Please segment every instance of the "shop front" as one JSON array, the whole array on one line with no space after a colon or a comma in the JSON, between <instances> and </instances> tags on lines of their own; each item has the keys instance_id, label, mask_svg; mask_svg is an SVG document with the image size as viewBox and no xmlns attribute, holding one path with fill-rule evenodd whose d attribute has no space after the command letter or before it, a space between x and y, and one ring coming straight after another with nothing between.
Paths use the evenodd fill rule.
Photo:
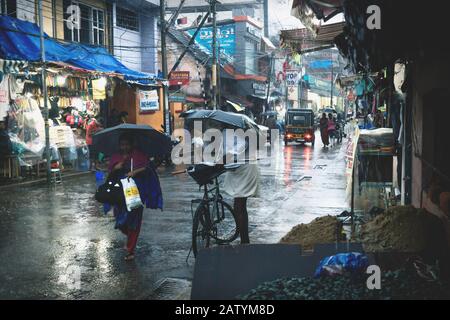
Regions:
<instances>
[{"instance_id":1,"label":"shop front","mask_svg":"<svg viewBox=\"0 0 450 320\"><path fill-rule=\"evenodd\" d=\"M260 116L265 110L266 102L268 97L267 96L268 85L267 85L266 81L261 81L251 79L247 80L242 80L238 81L236 90L238 95L242 97L246 100L250 102L251 106L251 112L256 118Z\"/></svg>"},{"instance_id":2,"label":"shop front","mask_svg":"<svg viewBox=\"0 0 450 320\"><path fill-rule=\"evenodd\" d=\"M64 170L88 171L91 167L88 144L92 143L85 129L95 127L97 130L111 122L111 108L117 105L130 114L135 123L146 123L158 129L163 124L160 103L161 86L153 76L128 69L102 48L72 43L66 44L47 38L45 44L48 61L45 65L46 75L45 79L46 93L43 89L42 69L44 65L40 62L39 47L34 38L39 36L39 29L35 24L3 16L0 19L0 24L9 29L0 35L0 127L3 147L0 156L1 181L6 183L24 178L38 178L45 175L47 164L46 148L49 147L51 175L56 178ZM45 126L46 107L47 105L49 122L48 143Z\"/></svg>"}]
</instances>

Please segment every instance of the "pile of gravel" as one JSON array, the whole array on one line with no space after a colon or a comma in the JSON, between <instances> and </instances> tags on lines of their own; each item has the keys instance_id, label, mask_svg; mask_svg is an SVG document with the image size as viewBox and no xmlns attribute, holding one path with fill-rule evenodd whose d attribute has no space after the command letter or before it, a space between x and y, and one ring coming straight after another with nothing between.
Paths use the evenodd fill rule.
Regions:
<instances>
[{"instance_id":1,"label":"pile of gravel","mask_svg":"<svg viewBox=\"0 0 450 320\"><path fill-rule=\"evenodd\" d=\"M418 276L415 271L404 268L398 270L384 273L381 277L381 289L368 290L366 282L368 275L362 274L357 275L351 274L347 274L331 277L309 278L311 277L282 279L262 284L245 295L237 297L238 299L249 300L381 300L414 299L450 299L450 291L449 286L437 281L428 281Z\"/></svg>"}]
</instances>

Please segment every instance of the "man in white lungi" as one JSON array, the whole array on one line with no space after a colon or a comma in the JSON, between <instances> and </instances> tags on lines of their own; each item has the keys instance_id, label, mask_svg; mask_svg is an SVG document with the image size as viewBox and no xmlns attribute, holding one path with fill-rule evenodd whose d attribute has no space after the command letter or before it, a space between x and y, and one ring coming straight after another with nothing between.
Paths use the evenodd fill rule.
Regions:
<instances>
[{"instance_id":1,"label":"man in white lungi","mask_svg":"<svg viewBox=\"0 0 450 320\"><path fill-rule=\"evenodd\" d=\"M246 154L244 158L236 161L241 164L237 169L226 172L224 177L223 190L229 195L234 198L234 210L235 218L241 241L241 244L249 244L249 240L248 221L247 202L248 197L259 197L259 188L260 174L258 165L256 163L257 158L255 154L249 154L249 149L245 141L237 139L234 143L230 141L225 141L226 153L234 156Z\"/></svg>"}]
</instances>

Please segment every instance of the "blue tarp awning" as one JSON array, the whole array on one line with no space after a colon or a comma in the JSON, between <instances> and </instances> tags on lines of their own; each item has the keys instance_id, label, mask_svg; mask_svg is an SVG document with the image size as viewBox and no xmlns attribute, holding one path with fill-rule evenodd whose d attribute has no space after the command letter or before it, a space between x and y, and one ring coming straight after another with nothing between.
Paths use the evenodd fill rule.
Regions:
<instances>
[{"instance_id":1,"label":"blue tarp awning","mask_svg":"<svg viewBox=\"0 0 450 320\"><path fill-rule=\"evenodd\" d=\"M144 73L129 69L108 52L105 48L77 43L65 43L59 42L45 35L44 43L47 62L63 62L81 68L93 71L122 74L126 80L144 84L149 84L154 83L156 76L152 74ZM6 16L0 16L0 58L8 60L24 60L33 62L37 62L41 60L40 47L40 32L39 28L36 24Z\"/></svg>"}]
</instances>

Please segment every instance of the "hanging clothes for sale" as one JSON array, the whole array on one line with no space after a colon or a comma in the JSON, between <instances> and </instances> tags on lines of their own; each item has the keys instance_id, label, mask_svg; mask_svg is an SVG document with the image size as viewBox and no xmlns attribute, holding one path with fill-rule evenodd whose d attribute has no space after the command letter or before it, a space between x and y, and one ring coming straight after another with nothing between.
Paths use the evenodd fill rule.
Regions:
<instances>
[{"instance_id":1,"label":"hanging clothes for sale","mask_svg":"<svg viewBox=\"0 0 450 320\"><path fill-rule=\"evenodd\" d=\"M105 80L103 79L99 79L95 80L92 80L93 98L95 100L102 100L106 99Z\"/></svg>"},{"instance_id":2,"label":"hanging clothes for sale","mask_svg":"<svg viewBox=\"0 0 450 320\"><path fill-rule=\"evenodd\" d=\"M25 80L13 75L10 75L9 80L10 96L10 100L14 100L15 99L19 96L23 94L25 82Z\"/></svg>"},{"instance_id":3,"label":"hanging clothes for sale","mask_svg":"<svg viewBox=\"0 0 450 320\"><path fill-rule=\"evenodd\" d=\"M10 100L9 81L9 77L11 77L7 74L6 73L0 83L0 121L4 121L2 120L7 116L10 106Z\"/></svg>"}]
</instances>

